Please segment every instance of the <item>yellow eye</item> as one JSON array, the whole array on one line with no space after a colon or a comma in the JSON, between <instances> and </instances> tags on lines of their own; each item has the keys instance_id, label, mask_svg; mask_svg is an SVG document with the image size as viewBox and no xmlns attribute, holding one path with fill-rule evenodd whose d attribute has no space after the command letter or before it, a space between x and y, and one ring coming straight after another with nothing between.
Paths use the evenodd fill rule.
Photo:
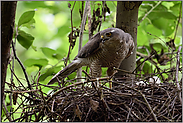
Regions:
<instances>
[{"instance_id":1,"label":"yellow eye","mask_svg":"<svg viewBox=\"0 0 183 123\"><path fill-rule=\"evenodd\" d=\"M106 33L106 36L109 37L111 36L111 33Z\"/></svg>"},{"instance_id":2,"label":"yellow eye","mask_svg":"<svg viewBox=\"0 0 183 123\"><path fill-rule=\"evenodd\" d=\"M102 34L101 36L102 40L104 37Z\"/></svg>"}]
</instances>

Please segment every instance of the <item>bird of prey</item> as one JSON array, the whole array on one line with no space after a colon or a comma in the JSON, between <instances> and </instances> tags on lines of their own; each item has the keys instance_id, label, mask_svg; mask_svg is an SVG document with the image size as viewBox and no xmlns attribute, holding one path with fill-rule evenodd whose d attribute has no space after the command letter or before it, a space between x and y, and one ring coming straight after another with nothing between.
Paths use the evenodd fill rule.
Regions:
<instances>
[{"instance_id":1,"label":"bird of prey","mask_svg":"<svg viewBox=\"0 0 183 123\"><path fill-rule=\"evenodd\" d=\"M134 48L134 44L132 36L128 33L126 33L122 30L117 28L109 28L95 34L81 49L78 53L78 54L70 64L60 71L50 80L48 84L52 84L59 81L57 80L59 79L63 79L75 71L79 68L83 66L87 66L90 67L90 74L92 78L96 78L101 76L101 67L108 67L107 74L109 76L110 76L117 72L113 69L115 68L119 68L120 64L124 59L129 57L133 52L132 52Z\"/></svg>"}]
</instances>

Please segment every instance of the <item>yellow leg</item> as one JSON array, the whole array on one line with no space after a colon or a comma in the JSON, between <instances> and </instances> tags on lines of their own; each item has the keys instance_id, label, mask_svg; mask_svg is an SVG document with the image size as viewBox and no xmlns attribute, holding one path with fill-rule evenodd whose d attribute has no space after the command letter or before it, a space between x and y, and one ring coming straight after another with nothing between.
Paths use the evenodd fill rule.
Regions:
<instances>
[{"instance_id":1,"label":"yellow leg","mask_svg":"<svg viewBox=\"0 0 183 123\"><path fill-rule=\"evenodd\" d=\"M109 82L109 88L112 89L112 82Z\"/></svg>"}]
</instances>

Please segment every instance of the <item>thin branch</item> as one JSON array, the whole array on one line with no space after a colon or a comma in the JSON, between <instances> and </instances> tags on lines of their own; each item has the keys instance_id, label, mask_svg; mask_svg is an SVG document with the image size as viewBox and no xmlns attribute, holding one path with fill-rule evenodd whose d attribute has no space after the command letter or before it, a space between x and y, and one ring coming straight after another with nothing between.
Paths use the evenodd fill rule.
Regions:
<instances>
[{"instance_id":1,"label":"thin branch","mask_svg":"<svg viewBox=\"0 0 183 123\"><path fill-rule=\"evenodd\" d=\"M180 55L181 47L183 46L179 46L177 53L177 58L176 71L175 76L176 84L178 92L179 98L181 105L182 105L181 91L181 90L178 79L179 70L180 60Z\"/></svg>"},{"instance_id":2,"label":"thin branch","mask_svg":"<svg viewBox=\"0 0 183 123\"><path fill-rule=\"evenodd\" d=\"M15 58L18 62L20 65L22 69L27 82L28 86L29 89L32 90L31 85L29 81L28 76L26 70L24 66L20 60L17 56L15 50L15 48L13 42L12 43L12 47Z\"/></svg>"},{"instance_id":3,"label":"thin branch","mask_svg":"<svg viewBox=\"0 0 183 123\"><path fill-rule=\"evenodd\" d=\"M156 5L149 10L141 20L140 20L138 25L140 25L140 24L147 16L148 15L159 5L162 1L159 1Z\"/></svg>"},{"instance_id":4,"label":"thin branch","mask_svg":"<svg viewBox=\"0 0 183 123\"><path fill-rule=\"evenodd\" d=\"M91 18L91 7L89 3L88 6L88 26L89 40L90 40L92 36L91 27L91 22L92 24L91 20L92 16Z\"/></svg>"},{"instance_id":5,"label":"thin branch","mask_svg":"<svg viewBox=\"0 0 183 123\"><path fill-rule=\"evenodd\" d=\"M6 106L5 101L6 100L3 100L3 106L5 110L6 111L4 111L6 116L11 123L12 121L9 111L8 113L8 110Z\"/></svg>"},{"instance_id":6,"label":"thin branch","mask_svg":"<svg viewBox=\"0 0 183 123\"><path fill-rule=\"evenodd\" d=\"M157 118L151 107L146 98L144 94L143 95L141 91L138 92L141 94L145 101L149 109L153 115L154 118L156 122L158 122Z\"/></svg>"},{"instance_id":7,"label":"thin branch","mask_svg":"<svg viewBox=\"0 0 183 123\"><path fill-rule=\"evenodd\" d=\"M58 94L64 90L69 89L71 87L79 85L86 83L98 81L105 80L109 80L109 77L105 77L103 78L91 79L88 81L81 82L77 82L75 83L62 88L56 92L49 98L48 97L47 104L51 99L52 101L52 98L56 96Z\"/></svg>"},{"instance_id":8,"label":"thin branch","mask_svg":"<svg viewBox=\"0 0 183 123\"><path fill-rule=\"evenodd\" d=\"M86 22L87 15L88 9L87 10L88 6L88 3L89 5L90 1L86 1L83 15L81 25L79 36L79 45L78 52L79 52L82 46L83 36L83 34ZM78 69L77 74L77 78L81 78L82 74L82 67Z\"/></svg>"},{"instance_id":9,"label":"thin branch","mask_svg":"<svg viewBox=\"0 0 183 123\"><path fill-rule=\"evenodd\" d=\"M155 54L153 53L142 62L138 65L132 73L134 73L140 66L141 65Z\"/></svg>"},{"instance_id":10,"label":"thin branch","mask_svg":"<svg viewBox=\"0 0 183 123\"><path fill-rule=\"evenodd\" d=\"M148 32L146 33L153 36L154 36L162 41L163 41L164 44L168 47L169 47L172 52L172 54L174 50L171 48L173 47L171 47L163 40L159 37L155 35Z\"/></svg>"},{"instance_id":11,"label":"thin branch","mask_svg":"<svg viewBox=\"0 0 183 123\"><path fill-rule=\"evenodd\" d=\"M71 10L71 39L73 39L73 17L72 19L73 15L73 11L76 1L75 1ZM70 42L69 49L65 63L65 66L67 66L67 64L69 57L71 49L72 44Z\"/></svg>"},{"instance_id":12,"label":"thin branch","mask_svg":"<svg viewBox=\"0 0 183 123\"><path fill-rule=\"evenodd\" d=\"M180 10L178 21L176 27L174 38L174 40L175 40L178 29L178 26L180 22L180 19L182 14L181 10L182 12L182 4L180 4L180 8L179 12Z\"/></svg>"}]
</instances>

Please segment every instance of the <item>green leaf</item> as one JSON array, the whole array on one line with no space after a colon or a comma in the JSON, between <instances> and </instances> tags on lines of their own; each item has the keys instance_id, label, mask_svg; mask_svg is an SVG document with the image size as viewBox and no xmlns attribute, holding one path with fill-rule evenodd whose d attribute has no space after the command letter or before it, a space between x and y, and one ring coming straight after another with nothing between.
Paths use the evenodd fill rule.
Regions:
<instances>
[{"instance_id":1,"label":"green leaf","mask_svg":"<svg viewBox=\"0 0 183 123\"><path fill-rule=\"evenodd\" d=\"M60 54L56 53L56 51L50 48L46 47L42 47L41 49L44 55L48 57L49 58L54 58L59 60L63 58L64 57Z\"/></svg>"},{"instance_id":2,"label":"green leaf","mask_svg":"<svg viewBox=\"0 0 183 123\"><path fill-rule=\"evenodd\" d=\"M18 33L17 39L20 44L25 48L27 49L32 45L34 38L33 36L21 30L19 30Z\"/></svg>"},{"instance_id":3,"label":"green leaf","mask_svg":"<svg viewBox=\"0 0 183 123\"><path fill-rule=\"evenodd\" d=\"M49 58L53 58L53 55L56 54L56 51L50 48L46 47L41 47L41 49L44 55L48 57Z\"/></svg>"},{"instance_id":4,"label":"green leaf","mask_svg":"<svg viewBox=\"0 0 183 123\"><path fill-rule=\"evenodd\" d=\"M38 66L40 68L47 65L48 64L48 60L46 59L42 59L44 58L40 59L27 59L24 63L25 65L29 67L34 66Z\"/></svg>"},{"instance_id":5,"label":"green leaf","mask_svg":"<svg viewBox=\"0 0 183 123\"><path fill-rule=\"evenodd\" d=\"M162 34L165 36L169 36L170 35L174 32L175 28L175 25L174 20L168 20L164 18L158 18L160 19L156 19L152 21L152 24L159 29L163 30L162 31Z\"/></svg>"},{"instance_id":6,"label":"green leaf","mask_svg":"<svg viewBox=\"0 0 183 123\"><path fill-rule=\"evenodd\" d=\"M29 22L22 25L23 26L27 27L28 28L35 28L34 23L35 23L35 19L33 17Z\"/></svg>"},{"instance_id":7,"label":"green leaf","mask_svg":"<svg viewBox=\"0 0 183 123\"><path fill-rule=\"evenodd\" d=\"M168 19L176 19L177 17L173 14L170 12L158 12L157 15L158 13L160 18L161 17Z\"/></svg>"},{"instance_id":8,"label":"green leaf","mask_svg":"<svg viewBox=\"0 0 183 123\"><path fill-rule=\"evenodd\" d=\"M4 107L3 107L1 116L1 120L4 116L6 116L4 111L5 111ZM9 113L10 111L10 110L12 106L11 107L10 105L6 107L8 111ZM4 109L4 110L3 111L3 109Z\"/></svg>"},{"instance_id":9,"label":"green leaf","mask_svg":"<svg viewBox=\"0 0 183 123\"><path fill-rule=\"evenodd\" d=\"M63 56L57 53L55 54L53 54L52 57L58 59L59 60L63 58Z\"/></svg>"},{"instance_id":10,"label":"green leaf","mask_svg":"<svg viewBox=\"0 0 183 123\"><path fill-rule=\"evenodd\" d=\"M176 3L174 6L170 7L170 10L175 14L173 15L179 16L180 8L181 5L182 7L181 1L177 1L181 3Z\"/></svg>"},{"instance_id":11,"label":"green leaf","mask_svg":"<svg viewBox=\"0 0 183 123\"><path fill-rule=\"evenodd\" d=\"M19 27L23 24L27 23L32 20L35 14L35 11L26 11L28 12L24 12L21 16L18 22L18 27Z\"/></svg>"},{"instance_id":12,"label":"green leaf","mask_svg":"<svg viewBox=\"0 0 183 123\"><path fill-rule=\"evenodd\" d=\"M61 71L61 66L56 66L58 67L53 67L48 69L45 73L41 75L39 79L40 81L44 81L47 77L57 73L60 69Z\"/></svg>"},{"instance_id":13,"label":"green leaf","mask_svg":"<svg viewBox=\"0 0 183 123\"><path fill-rule=\"evenodd\" d=\"M31 46L34 51L37 51L37 47L32 45Z\"/></svg>"},{"instance_id":14,"label":"green leaf","mask_svg":"<svg viewBox=\"0 0 183 123\"><path fill-rule=\"evenodd\" d=\"M69 79L74 79L76 76L76 71L74 72L69 75L68 76ZM66 77L66 79L67 79L67 78Z\"/></svg>"}]
</instances>

